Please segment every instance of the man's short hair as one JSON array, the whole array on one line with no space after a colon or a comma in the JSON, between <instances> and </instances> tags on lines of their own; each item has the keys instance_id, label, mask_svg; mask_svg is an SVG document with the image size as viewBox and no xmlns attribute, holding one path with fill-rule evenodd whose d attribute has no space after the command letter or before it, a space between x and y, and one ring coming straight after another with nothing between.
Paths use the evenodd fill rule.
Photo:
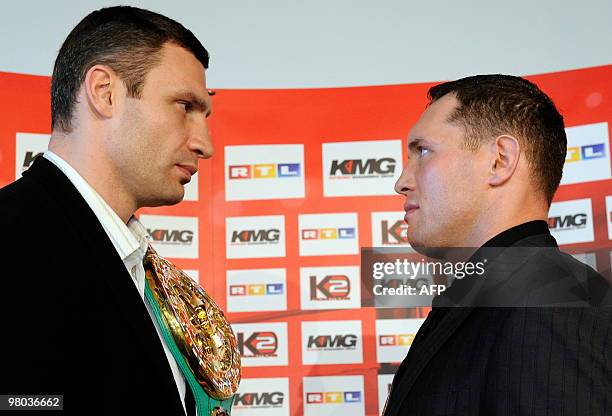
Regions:
<instances>
[{"instance_id":1,"label":"man's short hair","mask_svg":"<svg viewBox=\"0 0 612 416\"><path fill-rule=\"evenodd\" d=\"M143 9L126 6L116 6L94 11L81 20L64 41L55 62L51 84L52 128L68 132L72 130L71 121L79 90L89 69L96 64L107 65L114 70L125 84L129 97L140 98L146 74L159 62L162 48L167 41L184 48L192 53L204 67L208 68L209 54L194 34L179 23L165 16Z\"/></svg>"},{"instance_id":2,"label":"man's short hair","mask_svg":"<svg viewBox=\"0 0 612 416\"><path fill-rule=\"evenodd\" d=\"M429 90L428 95L431 104L447 94L453 94L460 104L449 117L449 121L462 126L465 131L465 147L475 151L487 140L505 134L516 137L524 151L532 175L538 187L546 197L549 205L560 183L567 150L567 141L563 119L551 99L534 84L527 80L514 76L497 74L493 75L478 75L436 85Z\"/></svg>"}]
</instances>

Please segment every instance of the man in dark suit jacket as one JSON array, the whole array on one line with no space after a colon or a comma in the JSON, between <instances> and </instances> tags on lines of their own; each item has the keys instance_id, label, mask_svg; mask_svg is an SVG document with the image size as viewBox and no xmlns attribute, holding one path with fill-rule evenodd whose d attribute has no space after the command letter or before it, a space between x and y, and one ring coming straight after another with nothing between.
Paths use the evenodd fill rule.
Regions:
<instances>
[{"instance_id":1,"label":"man in dark suit jacket","mask_svg":"<svg viewBox=\"0 0 612 416\"><path fill-rule=\"evenodd\" d=\"M473 246L468 261L475 262L487 259L484 275L457 279L445 292L434 299L432 310L417 334L407 356L396 373L384 412L384 416L415 415L612 415L612 307L609 282L590 268L558 250L555 239L550 235L546 219L551 200L560 182L566 151L566 139L562 117L550 99L533 84L521 78L500 75L470 77L436 86L429 91L430 104L411 131L409 138L409 161L396 185L397 192L404 195L409 241L419 251L456 259L454 248L461 252Z\"/></svg>"},{"instance_id":2,"label":"man in dark suit jacket","mask_svg":"<svg viewBox=\"0 0 612 416\"><path fill-rule=\"evenodd\" d=\"M53 130L49 151L37 159L19 180L0 190L0 226L11 241L2 248L0 310L4 322L3 345L0 357L0 394L64 394L64 409L73 414L137 415L142 414L182 415L195 413L192 396L157 330L143 299L144 269L138 274L145 251L121 254L117 250L126 244L116 240L127 237L139 223L132 215L139 207L175 204L183 199L184 185L196 171L198 160L213 155L207 125L211 102L204 78L209 54L191 32L173 20L145 10L128 7L115 7L92 12L74 28L59 51L52 78L52 116ZM130 275L127 260L140 252Z\"/></svg>"}]
</instances>

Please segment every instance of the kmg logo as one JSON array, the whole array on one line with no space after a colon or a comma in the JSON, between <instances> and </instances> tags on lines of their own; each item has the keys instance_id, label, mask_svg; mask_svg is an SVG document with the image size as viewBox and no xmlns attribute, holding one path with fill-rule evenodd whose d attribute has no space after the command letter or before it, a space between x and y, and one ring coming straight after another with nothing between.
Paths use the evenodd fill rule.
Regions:
<instances>
[{"instance_id":1,"label":"kmg logo","mask_svg":"<svg viewBox=\"0 0 612 416\"><path fill-rule=\"evenodd\" d=\"M310 392L306 394L306 404L330 404L353 403L361 403L361 391L346 391L344 392Z\"/></svg>"},{"instance_id":2,"label":"kmg logo","mask_svg":"<svg viewBox=\"0 0 612 416\"><path fill-rule=\"evenodd\" d=\"M280 236L280 229L262 229L260 230L249 230L235 231L232 233L231 244L235 245L246 244L270 244L278 243Z\"/></svg>"},{"instance_id":3,"label":"kmg logo","mask_svg":"<svg viewBox=\"0 0 612 416\"><path fill-rule=\"evenodd\" d=\"M299 163L280 163L278 164L265 164L243 165L232 165L228 167L228 171L229 179L263 179L280 178L301 177L301 167Z\"/></svg>"},{"instance_id":4,"label":"kmg logo","mask_svg":"<svg viewBox=\"0 0 612 416\"><path fill-rule=\"evenodd\" d=\"M239 350L242 357L275 357L278 347L278 337L273 331L266 331L262 332L254 332L245 340L243 332L237 332L237 341Z\"/></svg>"},{"instance_id":5,"label":"kmg logo","mask_svg":"<svg viewBox=\"0 0 612 416\"><path fill-rule=\"evenodd\" d=\"M180 230L158 229L147 229L147 232L150 234L154 241L167 244L190 244L193 240L193 231L187 230Z\"/></svg>"},{"instance_id":6,"label":"kmg logo","mask_svg":"<svg viewBox=\"0 0 612 416\"><path fill-rule=\"evenodd\" d=\"M365 160L360 159L332 160L330 172L330 178L344 178L348 176L359 176L363 177L372 176L378 176L385 175L392 176L395 170L396 160L393 158L388 157L377 159L372 158Z\"/></svg>"},{"instance_id":7,"label":"kmg logo","mask_svg":"<svg viewBox=\"0 0 612 416\"><path fill-rule=\"evenodd\" d=\"M346 275L328 275L318 282L317 276L310 276L310 300L348 300L351 288L350 281Z\"/></svg>"},{"instance_id":8,"label":"kmg logo","mask_svg":"<svg viewBox=\"0 0 612 416\"><path fill-rule=\"evenodd\" d=\"M254 296L277 295L282 295L284 292L284 287L283 283L272 283L268 284L259 284L237 285L229 285L229 296Z\"/></svg>"},{"instance_id":9,"label":"kmg logo","mask_svg":"<svg viewBox=\"0 0 612 416\"><path fill-rule=\"evenodd\" d=\"M355 228L351 227L346 228L332 228L310 229L303 229L301 234L302 240L323 240L346 239L355 239Z\"/></svg>"},{"instance_id":10,"label":"kmg logo","mask_svg":"<svg viewBox=\"0 0 612 416\"><path fill-rule=\"evenodd\" d=\"M548 222L549 229L556 231L560 231L580 229L586 227L587 219L587 214L583 213L578 214L561 216L549 217Z\"/></svg>"},{"instance_id":11,"label":"kmg logo","mask_svg":"<svg viewBox=\"0 0 612 416\"><path fill-rule=\"evenodd\" d=\"M234 406L239 407L261 408L274 407L282 407L284 400L284 393L276 391L277 392L249 393L239 393L234 396Z\"/></svg>"},{"instance_id":12,"label":"kmg logo","mask_svg":"<svg viewBox=\"0 0 612 416\"><path fill-rule=\"evenodd\" d=\"M379 346L383 347L394 346L410 346L415 338L415 334L399 334L397 335L383 335L379 336Z\"/></svg>"},{"instance_id":13,"label":"kmg logo","mask_svg":"<svg viewBox=\"0 0 612 416\"><path fill-rule=\"evenodd\" d=\"M36 158L42 156L44 152L35 153L31 151L27 151L24 157L24 160L22 166L22 172L28 169L33 162Z\"/></svg>"},{"instance_id":14,"label":"kmg logo","mask_svg":"<svg viewBox=\"0 0 612 416\"><path fill-rule=\"evenodd\" d=\"M603 142L595 144L580 146L568 147L565 161L566 163L577 162L583 160L597 159L605 157L605 147Z\"/></svg>"},{"instance_id":15,"label":"kmg logo","mask_svg":"<svg viewBox=\"0 0 612 416\"><path fill-rule=\"evenodd\" d=\"M346 335L325 335L309 336L307 344L307 349L323 349L327 350L350 349L354 349L356 345L357 341L357 336L352 334Z\"/></svg>"}]
</instances>

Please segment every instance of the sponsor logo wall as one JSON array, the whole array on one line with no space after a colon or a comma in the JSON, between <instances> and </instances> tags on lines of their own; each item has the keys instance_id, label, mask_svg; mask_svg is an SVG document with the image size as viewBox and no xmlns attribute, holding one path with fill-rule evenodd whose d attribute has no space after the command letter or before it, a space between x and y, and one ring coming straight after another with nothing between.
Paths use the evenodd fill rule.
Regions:
<instances>
[{"instance_id":1,"label":"sponsor logo wall","mask_svg":"<svg viewBox=\"0 0 612 416\"><path fill-rule=\"evenodd\" d=\"M162 256L170 258L190 258L194 259L198 258L199 241L198 236L198 217L189 217L167 216L141 214L140 220L147 230L152 239L151 243L156 251Z\"/></svg>"},{"instance_id":2,"label":"sponsor logo wall","mask_svg":"<svg viewBox=\"0 0 612 416\"><path fill-rule=\"evenodd\" d=\"M344 414L348 415L361 416L365 415L364 400L364 383L363 376L329 376L327 377L305 377L303 381L304 403L304 416L328 416Z\"/></svg>"},{"instance_id":3,"label":"sponsor logo wall","mask_svg":"<svg viewBox=\"0 0 612 416\"><path fill-rule=\"evenodd\" d=\"M377 346L376 344L377 359L379 363L400 363L408 352L418 330L424 321L424 319L384 319L376 321L376 336Z\"/></svg>"},{"instance_id":4,"label":"sponsor logo wall","mask_svg":"<svg viewBox=\"0 0 612 416\"><path fill-rule=\"evenodd\" d=\"M337 214L307 214L299 215L299 250L301 256L318 256L327 255L358 254L359 250L357 217L357 213L339 213Z\"/></svg>"},{"instance_id":5,"label":"sponsor logo wall","mask_svg":"<svg viewBox=\"0 0 612 416\"><path fill-rule=\"evenodd\" d=\"M559 244L585 243L594 241L594 229L591 198L574 200L552 203L549 212L548 222L551 233L555 238Z\"/></svg>"},{"instance_id":6,"label":"sponsor logo wall","mask_svg":"<svg viewBox=\"0 0 612 416\"><path fill-rule=\"evenodd\" d=\"M267 323L237 324L233 325L233 329L236 335L239 349L241 354L242 365L245 367L254 366L283 366L288 364L288 351L287 324L283 322L280 323Z\"/></svg>"},{"instance_id":7,"label":"sponsor logo wall","mask_svg":"<svg viewBox=\"0 0 612 416\"><path fill-rule=\"evenodd\" d=\"M391 390L392 383L394 375L392 374L378 374L378 391L379 413L381 416L388 396Z\"/></svg>"},{"instance_id":8,"label":"sponsor logo wall","mask_svg":"<svg viewBox=\"0 0 612 416\"><path fill-rule=\"evenodd\" d=\"M359 364L363 362L362 335L361 321L358 320L354 321L302 321L302 358L303 364L309 365L318 364Z\"/></svg>"},{"instance_id":9,"label":"sponsor logo wall","mask_svg":"<svg viewBox=\"0 0 612 416\"><path fill-rule=\"evenodd\" d=\"M261 378L259 379L242 379L240 384L238 393L234 398L232 410L232 414L239 416L261 415L262 416L289 416L289 382L288 378Z\"/></svg>"},{"instance_id":10,"label":"sponsor logo wall","mask_svg":"<svg viewBox=\"0 0 612 416\"><path fill-rule=\"evenodd\" d=\"M285 256L285 224L283 215L278 215L274 216L242 217L226 217L226 251L228 259L237 258L280 257Z\"/></svg>"},{"instance_id":11,"label":"sponsor logo wall","mask_svg":"<svg viewBox=\"0 0 612 416\"><path fill-rule=\"evenodd\" d=\"M308 267L300 268L300 287L301 309L305 310L316 309L348 309L359 308L361 305L361 289L359 267L355 266L340 266L338 267Z\"/></svg>"},{"instance_id":12,"label":"sponsor logo wall","mask_svg":"<svg viewBox=\"0 0 612 416\"><path fill-rule=\"evenodd\" d=\"M409 129L426 104L426 91L430 84L375 87L302 90L224 90L214 96L215 115L209 121L217 152L211 160L200 161L199 172L185 188L185 200L175 206L145 209L138 215L152 237L154 247L201 283L226 312L238 337L243 363L243 381L234 402L235 415L378 415L383 407L393 375L429 310L400 302L378 309L361 305L374 304L359 278L360 247L393 247L410 251L402 208L403 200L392 189L406 159L406 139ZM612 183L610 149L611 102L593 99L593 95L612 97L612 65L529 77L549 93L565 114L568 148L563 178L548 215L549 228L559 243L581 261L601 271L610 269L612 254L598 250L612 248ZM17 179L47 147L50 138L49 79L0 72L0 82L14 87L0 90L0 187Z\"/></svg>"},{"instance_id":13,"label":"sponsor logo wall","mask_svg":"<svg viewBox=\"0 0 612 416\"><path fill-rule=\"evenodd\" d=\"M254 270L227 270L227 312L233 312L279 311L287 309L286 294L286 269L258 269Z\"/></svg>"}]
</instances>

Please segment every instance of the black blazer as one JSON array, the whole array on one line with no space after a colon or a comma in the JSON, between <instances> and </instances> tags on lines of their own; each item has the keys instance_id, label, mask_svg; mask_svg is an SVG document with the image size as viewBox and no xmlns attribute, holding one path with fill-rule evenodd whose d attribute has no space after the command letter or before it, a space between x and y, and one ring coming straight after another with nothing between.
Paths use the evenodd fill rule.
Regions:
<instances>
[{"instance_id":1,"label":"black blazer","mask_svg":"<svg viewBox=\"0 0 612 416\"><path fill-rule=\"evenodd\" d=\"M557 250L554 238L548 234L540 234L520 240L511 247L518 248L509 255L501 255L493 261L495 273L487 272L487 278L470 283L455 282L447 294L438 296L434 301L434 307L417 334L409 352L395 375L384 416L431 415L612 415L612 308L600 306L610 304L610 286L602 277L570 256ZM555 307L492 307L499 305L559 305ZM527 247L526 256L515 255ZM456 304L473 306L467 307L449 307Z\"/></svg>"},{"instance_id":2,"label":"black blazer","mask_svg":"<svg viewBox=\"0 0 612 416\"><path fill-rule=\"evenodd\" d=\"M66 176L48 160L39 157L22 178L0 190L0 227L5 235L0 262L0 316L4 322L0 358L0 394L64 394L64 411L74 414L138 415L142 414L185 415L180 397L160 340L144 304L125 266L95 215Z\"/></svg>"}]
</instances>

